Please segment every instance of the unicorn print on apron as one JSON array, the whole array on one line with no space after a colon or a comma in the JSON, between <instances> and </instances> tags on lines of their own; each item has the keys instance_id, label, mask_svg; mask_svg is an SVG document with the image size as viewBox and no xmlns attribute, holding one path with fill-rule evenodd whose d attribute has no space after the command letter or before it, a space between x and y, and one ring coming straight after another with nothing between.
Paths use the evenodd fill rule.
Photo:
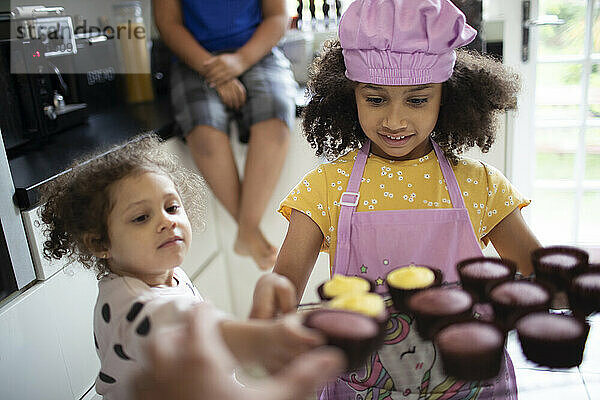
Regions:
<instances>
[{"instance_id":1,"label":"unicorn print on apron","mask_svg":"<svg viewBox=\"0 0 600 400\"><path fill-rule=\"evenodd\" d=\"M453 208L355 212L358 202L360 185L370 148L368 140L358 152L347 187L340 200L341 207L338 225L336 254L332 272L349 276L359 276L367 278L376 283L376 291L382 294L386 293L385 278L388 272L398 267L411 264L432 266L442 270L445 282L456 282L458 278L455 266L459 260L483 255L476 237L455 176L450 164L437 144L431 141L448 189ZM384 347L373 355L363 368L346 374L326 386L321 394L321 400L377 400L381 399L406 400L428 399L432 400L487 399L509 400L517 399L514 371L510 359L506 356L498 378L483 382L463 382L444 375L432 341L423 341L413 328L413 322L410 316L396 312L388 301L391 318L386 327L386 337Z\"/></svg>"}]
</instances>

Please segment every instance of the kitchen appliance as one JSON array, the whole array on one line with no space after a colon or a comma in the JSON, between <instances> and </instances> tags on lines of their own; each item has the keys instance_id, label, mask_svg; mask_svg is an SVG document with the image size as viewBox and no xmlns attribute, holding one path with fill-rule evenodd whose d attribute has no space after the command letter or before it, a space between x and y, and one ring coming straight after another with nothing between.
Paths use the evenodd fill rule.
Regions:
<instances>
[{"instance_id":1,"label":"kitchen appliance","mask_svg":"<svg viewBox=\"0 0 600 400\"><path fill-rule=\"evenodd\" d=\"M111 40L105 34L98 32L75 32L77 54L74 58L75 75L76 85L79 97L87 104L89 113L93 114L117 107L124 102L122 93L123 79L123 74L119 73L119 62L115 40Z\"/></svg>"},{"instance_id":2,"label":"kitchen appliance","mask_svg":"<svg viewBox=\"0 0 600 400\"><path fill-rule=\"evenodd\" d=\"M87 104L81 101L77 89L74 60L77 55L77 47L71 17L63 15L64 9L60 7L31 6L15 8L12 12L0 14L0 92L8 96L0 96L0 108L10 112L0 114L0 127L3 131L6 149L9 153L13 149L28 143L36 143L51 135L84 122L87 118Z\"/></svg>"}]
</instances>

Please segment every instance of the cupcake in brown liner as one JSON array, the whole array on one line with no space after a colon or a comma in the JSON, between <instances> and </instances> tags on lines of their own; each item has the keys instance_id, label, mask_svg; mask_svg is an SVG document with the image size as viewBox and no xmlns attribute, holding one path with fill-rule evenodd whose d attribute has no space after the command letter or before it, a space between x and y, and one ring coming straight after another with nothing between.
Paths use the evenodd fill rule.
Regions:
<instances>
[{"instance_id":1,"label":"cupcake in brown liner","mask_svg":"<svg viewBox=\"0 0 600 400\"><path fill-rule=\"evenodd\" d=\"M434 335L434 342L440 354L444 371L448 375L460 380L484 380L493 378L497 376L501 368L506 337L505 332L495 323L472 319L446 325Z\"/></svg>"},{"instance_id":2,"label":"cupcake in brown liner","mask_svg":"<svg viewBox=\"0 0 600 400\"><path fill-rule=\"evenodd\" d=\"M427 288L440 286L443 280L443 275L441 270L425 266L417 266L413 264L395 269L386 275L386 284L395 309L400 312L407 312L406 303L406 299L411 295L419 291Z\"/></svg>"},{"instance_id":3,"label":"cupcake in brown liner","mask_svg":"<svg viewBox=\"0 0 600 400\"><path fill-rule=\"evenodd\" d=\"M347 371L355 370L362 366L368 358L370 354L378 349L382 346L384 337L381 332L381 326L376 320L359 313L344 310L326 309L322 309L311 312L307 315L303 325L319 331L326 337L328 345L334 346L340 348L345 354L348 362L347 367Z\"/></svg>"},{"instance_id":4,"label":"cupcake in brown liner","mask_svg":"<svg viewBox=\"0 0 600 400\"><path fill-rule=\"evenodd\" d=\"M496 321L507 330L514 328L515 321L521 317L529 313L539 311L548 311L551 304L553 292L549 286L543 283L522 279L502 282L491 285L486 288L487 295L493 308Z\"/></svg>"},{"instance_id":5,"label":"cupcake in brown liner","mask_svg":"<svg viewBox=\"0 0 600 400\"><path fill-rule=\"evenodd\" d=\"M572 279L576 274L581 272L588 267L589 256L587 252L576 247L562 246L552 246L550 247L545 247L534 250L531 255L531 259L536 276L536 280L540 281L544 281L553 285L558 291L567 290Z\"/></svg>"},{"instance_id":6,"label":"cupcake in brown liner","mask_svg":"<svg viewBox=\"0 0 600 400\"><path fill-rule=\"evenodd\" d=\"M585 272L600 272L600 263L590 263L586 269L585 268Z\"/></svg>"},{"instance_id":7,"label":"cupcake in brown liner","mask_svg":"<svg viewBox=\"0 0 600 400\"><path fill-rule=\"evenodd\" d=\"M384 300L382 296L376 293L366 292L367 293L355 292L336 296L324 304L326 308L336 309L350 311L359 313L375 319L383 328L387 321L388 315Z\"/></svg>"},{"instance_id":8,"label":"cupcake in brown liner","mask_svg":"<svg viewBox=\"0 0 600 400\"><path fill-rule=\"evenodd\" d=\"M417 331L422 338L426 340L430 340L435 332L436 328L445 322L472 315L473 300L471 295L467 292L457 287L434 287L432 288L424 289L413 294L406 299L406 306L409 312L414 315L416 322L416 327Z\"/></svg>"},{"instance_id":9,"label":"cupcake in brown liner","mask_svg":"<svg viewBox=\"0 0 600 400\"><path fill-rule=\"evenodd\" d=\"M600 312L600 269L588 269L587 271L574 277L569 288L568 295L570 308L576 313L580 315L587 316L595 312Z\"/></svg>"},{"instance_id":10,"label":"cupcake in brown liner","mask_svg":"<svg viewBox=\"0 0 600 400\"><path fill-rule=\"evenodd\" d=\"M473 295L476 302L487 302L486 291L486 286L513 279L516 272L516 264L510 260L488 257L476 257L463 260L457 264L457 269L463 288L468 291Z\"/></svg>"},{"instance_id":11,"label":"cupcake in brown liner","mask_svg":"<svg viewBox=\"0 0 600 400\"><path fill-rule=\"evenodd\" d=\"M320 300L330 300L336 296L343 294L354 293L360 293L373 292L375 287L374 283L372 281L356 276L346 276L338 274L334 274L330 280L324 282L318 286L317 290Z\"/></svg>"},{"instance_id":12,"label":"cupcake in brown liner","mask_svg":"<svg viewBox=\"0 0 600 400\"><path fill-rule=\"evenodd\" d=\"M517 321L516 328L522 350L527 359L539 365L554 368L571 368L581 364L585 345L590 328L586 320L567 315L536 312L523 317Z\"/></svg>"}]
</instances>

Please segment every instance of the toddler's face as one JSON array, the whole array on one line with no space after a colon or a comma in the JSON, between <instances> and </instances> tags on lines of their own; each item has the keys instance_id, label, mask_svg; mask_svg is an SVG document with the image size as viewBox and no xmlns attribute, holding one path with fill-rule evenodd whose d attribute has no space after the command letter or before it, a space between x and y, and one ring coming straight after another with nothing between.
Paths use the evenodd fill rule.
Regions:
<instances>
[{"instance_id":1,"label":"toddler's face","mask_svg":"<svg viewBox=\"0 0 600 400\"><path fill-rule=\"evenodd\" d=\"M150 172L128 176L113 184L109 190L113 206L107 221L110 244L109 249L109 266L112 272L137 277L150 284L160 284L162 276L169 276L173 268L181 264L192 240L192 229L181 200L171 179L162 174Z\"/></svg>"},{"instance_id":2,"label":"toddler's face","mask_svg":"<svg viewBox=\"0 0 600 400\"><path fill-rule=\"evenodd\" d=\"M421 157L431 151L431 146L428 138L436 124L440 108L442 89L442 84L436 83L421 85L394 86L359 83L355 89L355 96L360 124L367 137L372 141L371 152L385 158L399 160L415 159Z\"/></svg>"}]
</instances>

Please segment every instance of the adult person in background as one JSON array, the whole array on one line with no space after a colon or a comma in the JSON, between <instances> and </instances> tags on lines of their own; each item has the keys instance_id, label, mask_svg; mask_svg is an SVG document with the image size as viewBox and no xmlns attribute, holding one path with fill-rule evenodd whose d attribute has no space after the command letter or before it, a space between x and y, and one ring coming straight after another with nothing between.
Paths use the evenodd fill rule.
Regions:
<instances>
[{"instance_id":1,"label":"adult person in background","mask_svg":"<svg viewBox=\"0 0 600 400\"><path fill-rule=\"evenodd\" d=\"M279 177L288 149L290 130L294 121L296 84L287 59L275 46L285 32L288 19L285 8L285 0L237 0L215 1L189 0L153 0L154 18L163 40L178 58L172 67L171 86L171 97L176 119L181 128L196 164L217 198L238 224L238 232L234 247L236 253L252 257L261 269L270 269L275 262L277 251L266 239L258 226ZM238 121L241 137L249 133L247 157L242 180L236 166L228 134L229 122L232 116Z\"/></svg>"},{"instance_id":2,"label":"adult person in background","mask_svg":"<svg viewBox=\"0 0 600 400\"><path fill-rule=\"evenodd\" d=\"M319 348L301 355L272 377L265 378L252 387L245 387L236 382L232 374L236 363L224 344L218 330L219 312L206 302L189 311L186 327L164 340L154 340L150 349L151 370L138 378L136 387L138 400L162 400L166 399L189 400L211 399L226 400L242 399L249 400L294 400L306 398L328 380L332 379L344 368L344 356L339 350L330 348Z\"/></svg>"}]
</instances>

